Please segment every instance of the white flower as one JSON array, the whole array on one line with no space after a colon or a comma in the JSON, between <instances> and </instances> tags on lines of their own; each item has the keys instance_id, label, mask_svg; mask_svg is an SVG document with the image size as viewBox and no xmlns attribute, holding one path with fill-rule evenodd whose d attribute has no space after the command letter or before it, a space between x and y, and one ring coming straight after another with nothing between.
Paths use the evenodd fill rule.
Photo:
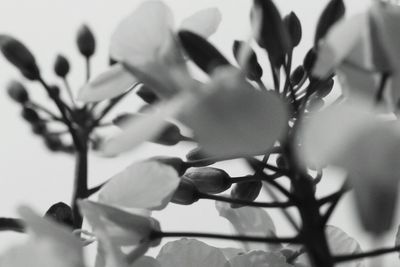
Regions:
<instances>
[{"instance_id":1,"label":"white flower","mask_svg":"<svg viewBox=\"0 0 400 267\"><path fill-rule=\"evenodd\" d=\"M29 234L29 240L24 244L13 247L0 256L0 266L5 267L84 267L84 262L81 241L68 229L56 223L41 217L34 212L29 208L25 207L21 207L19 211L21 218L25 221Z\"/></svg>"},{"instance_id":2,"label":"white flower","mask_svg":"<svg viewBox=\"0 0 400 267\"><path fill-rule=\"evenodd\" d=\"M143 3L130 15L123 20L118 26L112 36L110 48L110 53L112 58L122 63L114 65L107 72L102 74L96 79L81 90L78 98L83 101L97 101L116 96L124 92L133 84L139 80L142 82L148 81L152 83L156 82L164 85L163 90L148 84L162 97L169 97L177 92L178 88L170 74L177 69L183 72L187 72L184 60L173 37L174 23L172 12L162 1L152 0ZM221 20L221 13L215 8L209 8L200 11L185 19L180 27L183 29L188 29L206 37L212 35L216 30ZM123 65L128 64L131 68L127 71ZM132 76L132 67L136 69ZM146 79L147 75L152 79ZM148 74L144 76L140 73Z\"/></svg>"}]
</instances>

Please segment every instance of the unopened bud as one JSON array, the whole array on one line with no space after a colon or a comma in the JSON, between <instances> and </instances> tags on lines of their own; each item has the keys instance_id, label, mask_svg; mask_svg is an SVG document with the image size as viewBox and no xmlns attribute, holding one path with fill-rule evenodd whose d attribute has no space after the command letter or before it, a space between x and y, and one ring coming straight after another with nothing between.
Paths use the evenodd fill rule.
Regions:
<instances>
[{"instance_id":1,"label":"unopened bud","mask_svg":"<svg viewBox=\"0 0 400 267\"><path fill-rule=\"evenodd\" d=\"M55 62L54 66L54 70L58 77L65 78L68 73L69 73L70 67L69 61L62 55L58 55Z\"/></svg>"},{"instance_id":2,"label":"unopened bud","mask_svg":"<svg viewBox=\"0 0 400 267\"><path fill-rule=\"evenodd\" d=\"M204 193L217 194L225 191L230 188L231 184L231 177L223 170L215 168L209 167L204 167L202 168L198 168L187 172L184 176L193 182L199 191Z\"/></svg>"},{"instance_id":3,"label":"unopened bud","mask_svg":"<svg viewBox=\"0 0 400 267\"><path fill-rule=\"evenodd\" d=\"M29 101L29 95L26 89L20 82L16 81L11 81L7 86L7 92L10 98L19 103L23 104Z\"/></svg>"},{"instance_id":4,"label":"unopened bud","mask_svg":"<svg viewBox=\"0 0 400 267\"><path fill-rule=\"evenodd\" d=\"M292 84L293 85L297 85L301 83L306 77L306 73L303 66L298 66L292 73L290 77Z\"/></svg>"},{"instance_id":5,"label":"unopened bud","mask_svg":"<svg viewBox=\"0 0 400 267\"><path fill-rule=\"evenodd\" d=\"M314 48L311 48L307 53L303 61L303 66L305 71L310 75L311 73L317 58L317 54Z\"/></svg>"},{"instance_id":6,"label":"unopened bud","mask_svg":"<svg viewBox=\"0 0 400 267\"><path fill-rule=\"evenodd\" d=\"M45 122L41 120L38 121L33 123L32 124L32 129L33 133L37 134L38 135L42 135L47 133L47 127Z\"/></svg>"},{"instance_id":7,"label":"unopened bud","mask_svg":"<svg viewBox=\"0 0 400 267\"><path fill-rule=\"evenodd\" d=\"M158 157L153 157L148 160L157 161L163 164L170 166L176 170L179 176L181 176L185 173L189 166L181 159L177 157L170 157L156 156Z\"/></svg>"},{"instance_id":8,"label":"unopened bud","mask_svg":"<svg viewBox=\"0 0 400 267\"><path fill-rule=\"evenodd\" d=\"M285 157L279 156L276 159L276 163L278 168L285 169L289 168L288 167L285 159L283 158Z\"/></svg>"},{"instance_id":9,"label":"unopened bud","mask_svg":"<svg viewBox=\"0 0 400 267\"><path fill-rule=\"evenodd\" d=\"M72 211L71 207L64 203L62 201L51 206L45 214L45 216L59 223L69 227L73 227L73 218Z\"/></svg>"},{"instance_id":10,"label":"unopened bud","mask_svg":"<svg viewBox=\"0 0 400 267\"><path fill-rule=\"evenodd\" d=\"M24 107L22 111L22 117L27 121L31 123L35 123L41 120L37 112L33 109L29 107Z\"/></svg>"},{"instance_id":11,"label":"unopened bud","mask_svg":"<svg viewBox=\"0 0 400 267\"><path fill-rule=\"evenodd\" d=\"M149 104L155 103L155 102L159 100L158 96L148 87L144 85L140 87L140 88L136 93L142 100Z\"/></svg>"},{"instance_id":12,"label":"unopened bud","mask_svg":"<svg viewBox=\"0 0 400 267\"><path fill-rule=\"evenodd\" d=\"M260 181L250 181L246 182L242 182L235 184L231 192L231 198L247 201L254 201L258 196L261 190L262 186L262 182ZM231 204L232 209L233 208L238 208L242 206L243 205L235 204Z\"/></svg>"},{"instance_id":13,"label":"unopened bud","mask_svg":"<svg viewBox=\"0 0 400 267\"><path fill-rule=\"evenodd\" d=\"M292 45L294 47L298 46L301 40L302 36L302 29L300 21L296 14L292 11L291 13L284 17L283 21L289 33Z\"/></svg>"},{"instance_id":14,"label":"unopened bud","mask_svg":"<svg viewBox=\"0 0 400 267\"><path fill-rule=\"evenodd\" d=\"M199 200L199 192L194 183L190 180L184 177L182 177L179 185L177 189L172 197L171 202L178 204L185 205L190 205Z\"/></svg>"},{"instance_id":15,"label":"unopened bud","mask_svg":"<svg viewBox=\"0 0 400 267\"><path fill-rule=\"evenodd\" d=\"M47 148L52 151L58 151L62 149L63 145L61 139L56 135L55 135L50 134L45 136L44 141Z\"/></svg>"},{"instance_id":16,"label":"unopened bud","mask_svg":"<svg viewBox=\"0 0 400 267\"><path fill-rule=\"evenodd\" d=\"M317 89L315 95L321 98L325 97L330 94L332 90L334 85L334 81L333 78L331 78L321 83L321 84Z\"/></svg>"},{"instance_id":17,"label":"unopened bud","mask_svg":"<svg viewBox=\"0 0 400 267\"><path fill-rule=\"evenodd\" d=\"M58 98L60 94L60 90L58 86L54 85L52 85L50 86L50 90L49 92L51 97Z\"/></svg>"},{"instance_id":18,"label":"unopened bud","mask_svg":"<svg viewBox=\"0 0 400 267\"><path fill-rule=\"evenodd\" d=\"M0 49L3 54L7 60L20 70L23 75L28 79L33 80L38 80L40 77L40 72L34 57L24 44L12 37L7 35L0 35Z\"/></svg>"},{"instance_id":19,"label":"unopened bud","mask_svg":"<svg viewBox=\"0 0 400 267\"><path fill-rule=\"evenodd\" d=\"M197 147L188 152L188 153L186 156L187 160L191 162L195 162L197 161L201 163L202 164L192 164L192 166L197 167L199 167L211 165L215 163L216 161L211 159L209 160L207 159L208 157L200 147Z\"/></svg>"},{"instance_id":20,"label":"unopened bud","mask_svg":"<svg viewBox=\"0 0 400 267\"><path fill-rule=\"evenodd\" d=\"M82 25L78 31L77 38L77 45L79 50L81 54L87 58L91 57L94 54L95 50L95 39L93 34L87 25Z\"/></svg>"}]
</instances>

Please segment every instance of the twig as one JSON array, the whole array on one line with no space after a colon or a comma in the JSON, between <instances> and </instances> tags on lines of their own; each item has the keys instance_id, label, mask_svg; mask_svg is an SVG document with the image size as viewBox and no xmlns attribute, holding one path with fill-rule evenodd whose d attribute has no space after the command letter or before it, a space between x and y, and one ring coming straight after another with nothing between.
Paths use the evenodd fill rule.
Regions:
<instances>
[{"instance_id":1,"label":"twig","mask_svg":"<svg viewBox=\"0 0 400 267\"><path fill-rule=\"evenodd\" d=\"M354 254L342 255L333 256L333 258L336 263L343 262L351 261L364 258L374 257L379 256L385 254L396 252L400 252L400 246L394 246L396 247L387 248L383 248L366 252Z\"/></svg>"}]
</instances>

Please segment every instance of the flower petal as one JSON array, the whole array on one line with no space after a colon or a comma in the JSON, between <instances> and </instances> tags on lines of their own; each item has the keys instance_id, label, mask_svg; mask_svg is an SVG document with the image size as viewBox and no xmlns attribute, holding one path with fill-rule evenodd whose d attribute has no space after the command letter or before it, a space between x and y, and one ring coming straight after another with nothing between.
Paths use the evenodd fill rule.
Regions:
<instances>
[{"instance_id":1,"label":"flower petal","mask_svg":"<svg viewBox=\"0 0 400 267\"><path fill-rule=\"evenodd\" d=\"M191 31L200 35L206 38L210 36L216 32L220 23L222 19L221 12L216 8L208 8L199 11L188 17L181 23L180 29L187 30Z\"/></svg>"},{"instance_id":2,"label":"flower petal","mask_svg":"<svg viewBox=\"0 0 400 267\"><path fill-rule=\"evenodd\" d=\"M231 259L230 260L231 267L240 267L244 266L249 267L260 267L264 266L273 267L292 267L293 265L286 263L286 258L282 254L277 252L256 251L252 251L245 254L239 255Z\"/></svg>"},{"instance_id":3,"label":"flower petal","mask_svg":"<svg viewBox=\"0 0 400 267\"><path fill-rule=\"evenodd\" d=\"M101 188L99 195L99 200L104 203L117 206L129 208L162 209L167 205L174 192L178 187L180 179L177 173L172 167L153 161L134 163L121 172L112 177L110 181Z\"/></svg>"},{"instance_id":4,"label":"flower petal","mask_svg":"<svg viewBox=\"0 0 400 267\"><path fill-rule=\"evenodd\" d=\"M275 94L270 92L258 91L250 85L238 71L232 68L221 68L216 74L210 84L206 86L204 94L195 99L194 103L188 103L187 108L178 118L194 131L195 138L198 140L200 145L208 155L219 157L225 157L249 155L255 155L263 153L271 147L281 136L286 128L287 122L288 114L285 104Z\"/></svg>"},{"instance_id":5,"label":"flower petal","mask_svg":"<svg viewBox=\"0 0 400 267\"><path fill-rule=\"evenodd\" d=\"M223 267L227 261L224 256L222 252L217 248L208 245L202 242L195 239L181 239L176 241L170 242L163 246L157 258L163 267L187 267L210 266L210 267L219 266Z\"/></svg>"},{"instance_id":6,"label":"flower petal","mask_svg":"<svg viewBox=\"0 0 400 267\"><path fill-rule=\"evenodd\" d=\"M275 236L275 226L273 220L267 212L261 208L248 207L234 208L236 209L231 208L230 204L222 202L216 202L216 208L219 214L230 222L237 233L241 235L260 236ZM244 248L247 250L262 250L273 251L281 248L281 245L267 244L260 244L248 242L243 242Z\"/></svg>"},{"instance_id":7,"label":"flower petal","mask_svg":"<svg viewBox=\"0 0 400 267\"><path fill-rule=\"evenodd\" d=\"M340 21L332 27L325 40L319 48L318 57L313 69L313 75L324 78L332 72L334 68L338 66L347 56L351 52L358 42L362 39L362 35L366 32L366 28L368 24L369 19L367 14L359 14L347 20Z\"/></svg>"},{"instance_id":8,"label":"flower petal","mask_svg":"<svg viewBox=\"0 0 400 267\"><path fill-rule=\"evenodd\" d=\"M128 63L134 65L143 65L155 60L155 56L160 48L171 35L171 30L173 26L173 18L171 10L162 1L152 0L143 3L130 15L123 20L118 26L112 36L110 48L111 57L119 61Z\"/></svg>"},{"instance_id":9,"label":"flower petal","mask_svg":"<svg viewBox=\"0 0 400 267\"><path fill-rule=\"evenodd\" d=\"M78 100L85 102L96 102L115 97L125 92L137 83L137 79L120 64L115 64L106 71L102 73L83 87L80 90L78 94Z\"/></svg>"},{"instance_id":10,"label":"flower petal","mask_svg":"<svg viewBox=\"0 0 400 267\"><path fill-rule=\"evenodd\" d=\"M131 150L146 141L149 141L159 136L168 124L166 119L170 117L174 117L175 115L181 108L186 101L186 97L178 96L168 101L159 103L153 106L155 112L136 119L127 124L123 132L117 135L104 143L101 148L102 152L106 155L112 156L124 152Z\"/></svg>"},{"instance_id":11,"label":"flower petal","mask_svg":"<svg viewBox=\"0 0 400 267\"><path fill-rule=\"evenodd\" d=\"M161 267L161 264L155 259L151 257L145 256L144 256L135 261L134 264L130 267Z\"/></svg>"}]
</instances>

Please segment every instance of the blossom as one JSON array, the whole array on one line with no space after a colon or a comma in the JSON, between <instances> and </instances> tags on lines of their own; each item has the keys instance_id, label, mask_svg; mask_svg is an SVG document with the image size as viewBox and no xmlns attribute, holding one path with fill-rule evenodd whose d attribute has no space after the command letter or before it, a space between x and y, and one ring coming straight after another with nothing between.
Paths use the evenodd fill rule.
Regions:
<instances>
[{"instance_id":1,"label":"blossom","mask_svg":"<svg viewBox=\"0 0 400 267\"><path fill-rule=\"evenodd\" d=\"M48 219L41 217L28 207L20 207L19 212L21 217L25 222L28 228L29 238L26 243L11 248L0 256L0 265L6 267L23 267L27 266L34 267L83 267L84 265L82 246L81 242L70 230L63 226Z\"/></svg>"},{"instance_id":2,"label":"blossom","mask_svg":"<svg viewBox=\"0 0 400 267\"><path fill-rule=\"evenodd\" d=\"M152 0L143 3L130 15L123 20L121 22L113 33L110 46L110 53L111 57L121 63L114 65L107 71L94 80L81 90L78 99L85 101L98 101L116 96L127 90L133 84L138 81L145 82L149 82L153 90L157 90L160 86L152 86L154 82L164 85L162 91L158 90L156 93L163 97L169 97L176 93L177 85L171 75L177 68L178 71L187 72L183 56L181 54L173 36L174 26L174 21L172 11L162 1ZM208 8L197 12L183 21L180 27L182 29L187 29L206 37L210 36L216 31L221 20L221 13L215 8ZM129 70L126 69L126 64L130 66ZM134 72L132 76L132 69L136 69Z\"/></svg>"},{"instance_id":3,"label":"blossom","mask_svg":"<svg viewBox=\"0 0 400 267\"><path fill-rule=\"evenodd\" d=\"M354 16L349 19L341 21L334 25L320 45L317 60L313 69L313 75L321 78L325 77L335 70L337 71L345 93L350 96L362 94L374 100L378 93L378 88L380 81L380 74L385 73L390 75L390 82L386 87L384 91L383 98L388 107L392 108L399 100L400 95L399 78L400 63L398 59L400 51L399 48L399 30L397 26L400 20L400 7L392 4L380 2L376 2L365 12Z\"/></svg>"}]
</instances>

